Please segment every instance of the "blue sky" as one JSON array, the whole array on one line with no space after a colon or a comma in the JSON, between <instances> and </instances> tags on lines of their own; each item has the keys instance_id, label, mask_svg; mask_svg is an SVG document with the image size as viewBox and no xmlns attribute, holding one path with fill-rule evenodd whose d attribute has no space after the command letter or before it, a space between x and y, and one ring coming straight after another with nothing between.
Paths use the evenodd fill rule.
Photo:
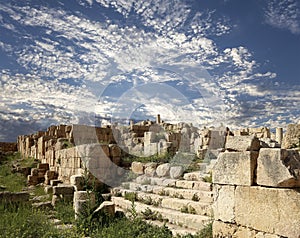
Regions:
<instances>
[{"instance_id":1,"label":"blue sky","mask_svg":"<svg viewBox=\"0 0 300 238\"><path fill-rule=\"evenodd\" d=\"M267 126L273 128L299 122L300 82L300 2L293 0L255 0L251 1L225 0L152 0L148 1L118 0L70 0L66 1L44 0L0 0L0 141L14 141L19 134L26 134L46 128L52 124L68 123L96 124L100 122L94 116L120 118L152 119L159 112L163 119L170 122L185 121L201 126L225 124L232 128Z\"/></svg>"}]
</instances>

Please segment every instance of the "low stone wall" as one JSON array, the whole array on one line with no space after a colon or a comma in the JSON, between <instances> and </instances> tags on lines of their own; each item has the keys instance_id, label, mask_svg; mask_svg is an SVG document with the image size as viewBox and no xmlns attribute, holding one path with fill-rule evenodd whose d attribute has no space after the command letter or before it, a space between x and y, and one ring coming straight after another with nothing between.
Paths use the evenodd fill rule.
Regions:
<instances>
[{"instance_id":1,"label":"low stone wall","mask_svg":"<svg viewBox=\"0 0 300 238\"><path fill-rule=\"evenodd\" d=\"M213 171L213 178L214 200L213 208L214 212L213 237L251 237L255 238L266 237L270 238L280 237L299 238L300 232L300 160L299 151L293 150L286 150L278 148L263 148L251 147L254 143L255 138L251 139L245 137L243 142L236 143L234 152L225 152L220 155Z\"/></svg>"},{"instance_id":2,"label":"low stone wall","mask_svg":"<svg viewBox=\"0 0 300 238\"><path fill-rule=\"evenodd\" d=\"M3 152L16 152L17 150L17 143L7 142L0 142L0 151Z\"/></svg>"}]
</instances>

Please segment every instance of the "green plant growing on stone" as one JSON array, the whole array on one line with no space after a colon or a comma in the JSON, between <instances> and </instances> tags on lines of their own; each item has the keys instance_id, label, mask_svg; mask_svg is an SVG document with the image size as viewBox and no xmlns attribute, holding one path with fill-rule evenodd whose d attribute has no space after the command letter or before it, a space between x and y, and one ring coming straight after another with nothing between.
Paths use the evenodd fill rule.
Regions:
<instances>
[{"instance_id":1,"label":"green plant growing on stone","mask_svg":"<svg viewBox=\"0 0 300 238\"><path fill-rule=\"evenodd\" d=\"M212 183L212 171L211 173L210 171L209 176L205 176L203 179L204 182Z\"/></svg>"},{"instance_id":2,"label":"green plant growing on stone","mask_svg":"<svg viewBox=\"0 0 300 238\"><path fill-rule=\"evenodd\" d=\"M185 205L185 207L184 205L181 209L182 214L183 213L196 214L196 209L195 211L194 207Z\"/></svg>"},{"instance_id":3,"label":"green plant growing on stone","mask_svg":"<svg viewBox=\"0 0 300 238\"><path fill-rule=\"evenodd\" d=\"M125 199L130 201L133 202L138 200L137 197L137 193L133 192L132 192L125 193L124 199L125 197Z\"/></svg>"},{"instance_id":4,"label":"green plant growing on stone","mask_svg":"<svg viewBox=\"0 0 300 238\"><path fill-rule=\"evenodd\" d=\"M75 146L74 145L68 141L64 141L62 145L62 148L65 149L71 148Z\"/></svg>"},{"instance_id":5,"label":"green plant growing on stone","mask_svg":"<svg viewBox=\"0 0 300 238\"><path fill-rule=\"evenodd\" d=\"M133 199L131 202L131 208L127 211L130 213L130 217L134 220L136 220L138 215L136 208L135 202Z\"/></svg>"},{"instance_id":6,"label":"green plant growing on stone","mask_svg":"<svg viewBox=\"0 0 300 238\"><path fill-rule=\"evenodd\" d=\"M199 201L200 199L198 195L196 194L194 194L192 198L192 201Z\"/></svg>"},{"instance_id":7,"label":"green plant growing on stone","mask_svg":"<svg viewBox=\"0 0 300 238\"><path fill-rule=\"evenodd\" d=\"M157 220L157 212L153 211L148 207L147 206L146 210L141 212L142 214L142 218L146 220Z\"/></svg>"}]
</instances>

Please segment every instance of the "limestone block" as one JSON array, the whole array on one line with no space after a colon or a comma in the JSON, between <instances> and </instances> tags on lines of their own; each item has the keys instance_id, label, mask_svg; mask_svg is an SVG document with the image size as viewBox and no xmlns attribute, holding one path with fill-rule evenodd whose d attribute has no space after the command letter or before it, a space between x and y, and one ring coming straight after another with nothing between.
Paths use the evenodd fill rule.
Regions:
<instances>
[{"instance_id":1,"label":"limestone block","mask_svg":"<svg viewBox=\"0 0 300 238\"><path fill-rule=\"evenodd\" d=\"M227 237L236 238L280 238L280 236L273 234L261 232L256 231L247 227L239 226L236 224L226 223L219 221L214 221L213 224L213 237L218 238L229 238Z\"/></svg>"},{"instance_id":2,"label":"limestone block","mask_svg":"<svg viewBox=\"0 0 300 238\"><path fill-rule=\"evenodd\" d=\"M202 179L201 175L200 177L200 172L199 171L195 172L185 173L183 176L184 180L193 181L201 181Z\"/></svg>"},{"instance_id":3,"label":"limestone block","mask_svg":"<svg viewBox=\"0 0 300 238\"><path fill-rule=\"evenodd\" d=\"M200 181L194 181L193 184L193 188L191 188L195 190L206 191L212 191L212 184L208 182Z\"/></svg>"},{"instance_id":4,"label":"limestone block","mask_svg":"<svg viewBox=\"0 0 300 238\"><path fill-rule=\"evenodd\" d=\"M231 222L231 223L235 222L235 186L227 185L219 186L221 185L214 185L213 192L214 190L214 202L212 206L215 220L220 220L224 222ZM243 203L244 207L248 207L247 203Z\"/></svg>"},{"instance_id":5,"label":"limestone block","mask_svg":"<svg viewBox=\"0 0 300 238\"><path fill-rule=\"evenodd\" d=\"M300 187L300 156L298 151L292 150L286 150L278 148L270 149L266 148L262 148L259 153L257 171L257 184L262 185L273 187Z\"/></svg>"},{"instance_id":6,"label":"limestone block","mask_svg":"<svg viewBox=\"0 0 300 238\"><path fill-rule=\"evenodd\" d=\"M176 182L176 187L181 188L192 189L194 185L194 182L193 181L179 180L177 181Z\"/></svg>"},{"instance_id":7,"label":"limestone block","mask_svg":"<svg viewBox=\"0 0 300 238\"><path fill-rule=\"evenodd\" d=\"M37 185L39 182L38 176L33 175L29 175L27 178L27 181L29 185Z\"/></svg>"},{"instance_id":8,"label":"limestone block","mask_svg":"<svg viewBox=\"0 0 300 238\"><path fill-rule=\"evenodd\" d=\"M87 191L75 191L74 194L74 203L79 200L89 200L90 203L94 205L96 200L95 199L95 194L93 192Z\"/></svg>"},{"instance_id":9,"label":"limestone block","mask_svg":"<svg viewBox=\"0 0 300 238\"><path fill-rule=\"evenodd\" d=\"M245 151L243 152L225 152L220 154L216 163L213 168L212 177L213 183L219 184L242 185L251 186L254 182L254 172L256 168L258 152L253 151Z\"/></svg>"},{"instance_id":10,"label":"limestone block","mask_svg":"<svg viewBox=\"0 0 300 238\"><path fill-rule=\"evenodd\" d=\"M158 143L152 143L145 145L144 146L144 152L145 156L149 156L154 155L158 153Z\"/></svg>"},{"instance_id":11,"label":"limestone block","mask_svg":"<svg viewBox=\"0 0 300 238\"><path fill-rule=\"evenodd\" d=\"M175 187L176 183L177 180L173 179L170 179L166 178L168 179L163 179L162 186Z\"/></svg>"},{"instance_id":12,"label":"limestone block","mask_svg":"<svg viewBox=\"0 0 300 238\"><path fill-rule=\"evenodd\" d=\"M144 166L145 169L144 170L145 174L150 177L154 177L156 173L157 163L152 162L150 163L146 163Z\"/></svg>"},{"instance_id":13,"label":"limestone block","mask_svg":"<svg viewBox=\"0 0 300 238\"><path fill-rule=\"evenodd\" d=\"M291 189L256 187L248 187L238 186L235 191L236 201L235 210L236 222L241 225L265 232L291 238L298 238L300 233L300 190Z\"/></svg>"},{"instance_id":14,"label":"limestone block","mask_svg":"<svg viewBox=\"0 0 300 238\"><path fill-rule=\"evenodd\" d=\"M109 217L114 217L115 213L115 204L113 202L109 201L106 201L102 202L100 206L93 212L93 216L95 216L97 213L102 212L105 214L111 216Z\"/></svg>"},{"instance_id":15,"label":"limestone block","mask_svg":"<svg viewBox=\"0 0 300 238\"><path fill-rule=\"evenodd\" d=\"M32 206L33 208L41 210L51 209L53 208L52 203L48 201L49 202L41 202L33 203Z\"/></svg>"},{"instance_id":16,"label":"limestone block","mask_svg":"<svg viewBox=\"0 0 300 238\"><path fill-rule=\"evenodd\" d=\"M57 179L53 179L55 180L51 180L50 183L51 186L56 186L61 183L62 183L62 181Z\"/></svg>"},{"instance_id":17,"label":"limestone block","mask_svg":"<svg viewBox=\"0 0 300 238\"><path fill-rule=\"evenodd\" d=\"M233 151L258 151L260 148L260 143L259 139L253 136L229 136L226 141L225 148L226 150Z\"/></svg>"},{"instance_id":18,"label":"limestone block","mask_svg":"<svg viewBox=\"0 0 300 238\"><path fill-rule=\"evenodd\" d=\"M160 177L165 177L169 176L170 168L171 167L169 163L164 163L166 164L162 164L157 167L156 172L157 176Z\"/></svg>"},{"instance_id":19,"label":"limestone block","mask_svg":"<svg viewBox=\"0 0 300 238\"><path fill-rule=\"evenodd\" d=\"M33 168L32 170L31 168L31 176L38 176L39 170L37 168Z\"/></svg>"},{"instance_id":20,"label":"limestone block","mask_svg":"<svg viewBox=\"0 0 300 238\"><path fill-rule=\"evenodd\" d=\"M146 175L140 175L142 176L138 176L136 179L136 182L139 184L151 184L151 178L147 177Z\"/></svg>"},{"instance_id":21,"label":"limestone block","mask_svg":"<svg viewBox=\"0 0 300 238\"><path fill-rule=\"evenodd\" d=\"M292 124L288 125L286 132L284 135L282 143L282 148L286 149L293 148L299 146L300 146L300 140L299 142L300 134L300 124Z\"/></svg>"},{"instance_id":22,"label":"limestone block","mask_svg":"<svg viewBox=\"0 0 300 238\"><path fill-rule=\"evenodd\" d=\"M46 171L45 175L45 179L51 180L56 179L57 179L58 175L56 171L53 171L50 170Z\"/></svg>"},{"instance_id":23,"label":"limestone block","mask_svg":"<svg viewBox=\"0 0 300 238\"><path fill-rule=\"evenodd\" d=\"M70 185L65 185L59 184L58 186L54 186L53 189L53 194L56 195L62 195L73 194L74 192L74 186Z\"/></svg>"},{"instance_id":24,"label":"limestone block","mask_svg":"<svg viewBox=\"0 0 300 238\"><path fill-rule=\"evenodd\" d=\"M173 179L177 179L181 177L182 177L182 176L184 172L184 168L181 166L172 166L170 169L170 177Z\"/></svg>"},{"instance_id":25,"label":"limestone block","mask_svg":"<svg viewBox=\"0 0 300 238\"><path fill-rule=\"evenodd\" d=\"M132 162L131 167L131 171L136 174L140 174L138 175L144 174L144 167L143 163L139 162L134 162L136 161Z\"/></svg>"},{"instance_id":26,"label":"limestone block","mask_svg":"<svg viewBox=\"0 0 300 238\"><path fill-rule=\"evenodd\" d=\"M72 175L70 178L70 184L74 186L76 191L78 191L83 190L84 186L84 177L81 175Z\"/></svg>"}]
</instances>

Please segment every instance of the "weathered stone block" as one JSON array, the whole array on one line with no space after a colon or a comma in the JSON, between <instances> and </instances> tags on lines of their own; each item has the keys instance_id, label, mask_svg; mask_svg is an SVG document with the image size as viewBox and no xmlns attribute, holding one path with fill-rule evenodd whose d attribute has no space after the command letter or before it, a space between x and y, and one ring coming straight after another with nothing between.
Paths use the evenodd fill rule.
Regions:
<instances>
[{"instance_id":1,"label":"weathered stone block","mask_svg":"<svg viewBox=\"0 0 300 238\"><path fill-rule=\"evenodd\" d=\"M213 189L214 195L214 202L212 206L215 220L220 220L224 222L229 222L234 223L235 221L235 186L227 185L219 186L221 185L215 185ZM249 207L244 205L247 203L242 204L246 207Z\"/></svg>"},{"instance_id":2,"label":"weathered stone block","mask_svg":"<svg viewBox=\"0 0 300 238\"><path fill-rule=\"evenodd\" d=\"M93 212L93 216L96 216L98 212L103 212L111 217L114 217L115 213L115 204L113 202L109 201L105 201Z\"/></svg>"},{"instance_id":3,"label":"weathered stone block","mask_svg":"<svg viewBox=\"0 0 300 238\"><path fill-rule=\"evenodd\" d=\"M259 152L246 151L242 152L225 152L220 154L216 163L213 169L212 176L213 183L219 184L242 185L250 186L254 184L255 175L254 172L256 168L258 153Z\"/></svg>"},{"instance_id":4,"label":"weathered stone block","mask_svg":"<svg viewBox=\"0 0 300 238\"><path fill-rule=\"evenodd\" d=\"M53 194L56 195L62 195L73 194L74 192L74 186L70 185L57 185L59 186L54 186L53 189Z\"/></svg>"},{"instance_id":5,"label":"weathered stone block","mask_svg":"<svg viewBox=\"0 0 300 238\"><path fill-rule=\"evenodd\" d=\"M84 183L84 179L83 175L72 175L70 178L70 184L74 186L75 187L77 191L83 190L85 184Z\"/></svg>"},{"instance_id":6,"label":"weathered stone block","mask_svg":"<svg viewBox=\"0 0 300 238\"><path fill-rule=\"evenodd\" d=\"M184 172L184 168L181 166L174 166L170 168L170 177L173 179L177 179L181 177L182 177L182 176Z\"/></svg>"},{"instance_id":7,"label":"weathered stone block","mask_svg":"<svg viewBox=\"0 0 300 238\"><path fill-rule=\"evenodd\" d=\"M131 167L132 172L136 174L140 174L138 175L144 174L144 167L143 163L139 162L134 162L136 161L132 162Z\"/></svg>"},{"instance_id":8,"label":"weathered stone block","mask_svg":"<svg viewBox=\"0 0 300 238\"><path fill-rule=\"evenodd\" d=\"M225 145L225 149L231 151L258 151L260 148L260 143L259 139L253 136L230 136L226 138L228 139L227 140Z\"/></svg>"},{"instance_id":9,"label":"weathered stone block","mask_svg":"<svg viewBox=\"0 0 300 238\"><path fill-rule=\"evenodd\" d=\"M292 150L286 150L278 148L270 149L266 148L262 148L259 153L257 171L257 184L261 185L273 187L300 187L300 156L298 151Z\"/></svg>"},{"instance_id":10,"label":"weathered stone block","mask_svg":"<svg viewBox=\"0 0 300 238\"><path fill-rule=\"evenodd\" d=\"M284 135L282 143L282 148L288 149L298 147L296 146L300 146L300 140L299 142L300 134L300 124L292 124L288 125L286 133Z\"/></svg>"},{"instance_id":11,"label":"weathered stone block","mask_svg":"<svg viewBox=\"0 0 300 238\"><path fill-rule=\"evenodd\" d=\"M258 187L249 187L237 186L235 193L235 217L237 224L252 228L256 230L291 238L298 238L300 233L300 190L293 189L281 189Z\"/></svg>"},{"instance_id":12,"label":"weathered stone block","mask_svg":"<svg viewBox=\"0 0 300 238\"><path fill-rule=\"evenodd\" d=\"M165 177L169 176L170 168L171 167L169 163L164 163L166 164L162 164L157 167L156 172L157 176L160 177Z\"/></svg>"},{"instance_id":13,"label":"weathered stone block","mask_svg":"<svg viewBox=\"0 0 300 238\"><path fill-rule=\"evenodd\" d=\"M146 163L144 166L145 169L144 170L145 174L150 177L154 177L156 173L157 163L152 162L150 163Z\"/></svg>"},{"instance_id":14,"label":"weathered stone block","mask_svg":"<svg viewBox=\"0 0 300 238\"><path fill-rule=\"evenodd\" d=\"M95 204L95 195L94 193L89 191L90 192L86 191L75 191L74 194L74 202L78 201L79 200L88 200L92 203L90 204Z\"/></svg>"}]
</instances>

